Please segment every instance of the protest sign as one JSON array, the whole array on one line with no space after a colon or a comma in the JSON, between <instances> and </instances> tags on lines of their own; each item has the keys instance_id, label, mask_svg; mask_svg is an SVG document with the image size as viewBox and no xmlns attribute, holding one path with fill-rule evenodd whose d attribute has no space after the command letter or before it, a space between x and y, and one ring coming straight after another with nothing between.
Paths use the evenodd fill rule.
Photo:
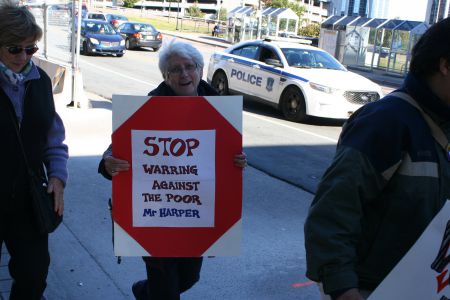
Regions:
<instances>
[{"instance_id":1,"label":"protest sign","mask_svg":"<svg viewBox=\"0 0 450 300\"><path fill-rule=\"evenodd\" d=\"M448 200L445 205L432 221L414 245L371 295L368 300L396 300L400 299L417 300L450 300L450 294L449 268L450 260L450 201Z\"/></svg>"},{"instance_id":2,"label":"protest sign","mask_svg":"<svg viewBox=\"0 0 450 300\"><path fill-rule=\"evenodd\" d=\"M242 169L233 165L233 156L242 152L242 97L146 97L113 95L113 156L129 161L131 165L131 171L121 173L113 178L113 196L114 246L116 255L129 256L191 257L209 255L235 255L239 253L240 243L240 230L242 210Z\"/></svg>"}]
</instances>

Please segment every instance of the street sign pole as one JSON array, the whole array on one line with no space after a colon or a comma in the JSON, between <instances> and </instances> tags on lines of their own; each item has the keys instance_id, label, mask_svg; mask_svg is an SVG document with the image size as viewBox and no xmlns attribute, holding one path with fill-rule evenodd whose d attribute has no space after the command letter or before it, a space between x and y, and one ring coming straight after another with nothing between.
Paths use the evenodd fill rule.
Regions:
<instances>
[{"instance_id":1,"label":"street sign pole","mask_svg":"<svg viewBox=\"0 0 450 300\"><path fill-rule=\"evenodd\" d=\"M178 25L179 19L178 21L179 16L180 6L180 0L178 0L177 14L176 18L177 18L176 25L176 29L178 32L179 28Z\"/></svg>"},{"instance_id":2,"label":"street sign pole","mask_svg":"<svg viewBox=\"0 0 450 300\"><path fill-rule=\"evenodd\" d=\"M87 106L87 103L80 103L85 101L80 101L85 98L81 90L83 85L79 66L80 44L81 21L82 15L82 1L78 0L78 8L75 8L75 3L73 3L72 8L72 33L77 33L72 35L72 54L72 79L71 100L71 104L75 107L80 107ZM76 16L75 14L78 9L78 13ZM74 21L77 20L77 22Z\"/></svg>"}]
</instances>

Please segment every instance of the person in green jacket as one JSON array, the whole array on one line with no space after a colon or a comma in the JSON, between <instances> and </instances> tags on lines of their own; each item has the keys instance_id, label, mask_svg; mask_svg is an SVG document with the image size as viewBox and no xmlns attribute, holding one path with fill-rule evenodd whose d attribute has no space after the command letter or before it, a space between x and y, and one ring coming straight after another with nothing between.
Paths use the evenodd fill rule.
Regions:
<instances>
[{"instance_id":1,"label":"person in green jacket","mask_svg":"<svg viewBox=\"0 0 450 300\"><path fill-rule=\"evenodd\" d=\"M417 108L395 95L388 95L383 99L366 105L353 114L343 127L333 162L324 175L310 209L304 228L308 278L320 283L323 299L350 300L366 299L370 295L414 244L450 196L450 152L433 138L430 128ZM450 19L446 18L430 27L413 48L409 72L398 92L407 93L442 131L448 142L450 138Z\"/></svg>"}]
</instances>

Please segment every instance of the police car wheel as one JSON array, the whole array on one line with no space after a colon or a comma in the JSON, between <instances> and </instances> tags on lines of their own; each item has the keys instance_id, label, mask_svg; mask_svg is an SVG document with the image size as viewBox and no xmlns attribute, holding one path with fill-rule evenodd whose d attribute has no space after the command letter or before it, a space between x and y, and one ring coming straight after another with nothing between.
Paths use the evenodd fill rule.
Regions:
<instances>
[{"instance_id":1,"label":"police car wheel","mask_svg":"<svg viewBox=\"0 0 450 300\"><path fill-rule=\"evenodd\" d=\"M290 121L299 122L305 121L307 119L306 112L305 102L304 97L301 92L297 87L293 86L288 86L281 96L280 104L280 108L285 118Z\"/></svg>"},{"instance_id":2,"label":"police car wheel","mask_svg":"<svg viewBox=\"0 0 450 300\"><path fill-rule=\"evenodd\" d=\"M219 95L228 95L229 92L228 87L228 81L226 76L224 72L220 71L214 74L211 84L213 88L215 88Z\"/></svg>"}]
</instances>

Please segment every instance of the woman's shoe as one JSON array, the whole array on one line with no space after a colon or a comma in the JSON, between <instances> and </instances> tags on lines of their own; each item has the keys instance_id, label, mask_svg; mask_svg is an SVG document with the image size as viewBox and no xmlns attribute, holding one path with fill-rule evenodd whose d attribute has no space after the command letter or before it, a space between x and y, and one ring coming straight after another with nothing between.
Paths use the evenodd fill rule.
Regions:
<instances>
[{"instance_id":1,"label":"woman's shoe","mask_svg":"<svg viewBox=\"0 0 450 300\"><path fill-rule=\"evenodd\" d=\"M142 280L134 283L133 283L132 287L132 291L134 296L136 299L137 300L146 300L148 299L147 288L147 280Z\"/></svg>"}]
</instances>

